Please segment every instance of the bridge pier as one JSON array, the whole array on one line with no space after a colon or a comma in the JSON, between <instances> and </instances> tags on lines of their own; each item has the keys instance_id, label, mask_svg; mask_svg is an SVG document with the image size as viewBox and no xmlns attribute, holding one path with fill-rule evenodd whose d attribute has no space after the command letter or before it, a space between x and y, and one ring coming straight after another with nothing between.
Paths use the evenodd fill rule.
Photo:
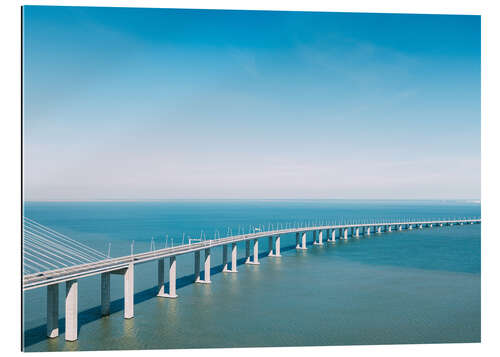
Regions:
<instances>
[{"instance_id":1,"label":"bridge pier","mask_svg":"<svg viewBox=\"0 0 500 357\"><path fill-rule=\"evenodd\" d=\"M363 234L369 236L371 234L370 231L371 227L370 226L366 226L364 229L364 230Z\"/></svg>"},{"instance_id":2,"label":"bridge pier","mask_svg":"<svg viewBox=\"0 0 500 357\"><path fill-rule=\"evenodd\" d=\"M377 226L376 228L376 232L380 234L381 232L382 234L382 226Z\"/></svg>"},{"instance_id":3,"label":"bridge pier","mask_svg":"<svg viewBox=\"0 0 500 357\"><path fill-rule=\"evenodd\" d=\"M164 258L162 258L158 260L158 289L157 296L163 296L164 294Z\"/></svg>"},{"instance_id":4,"label":"bridge pier","mask_svg":"<svg viewBox=\"0 0 500 357\"><path fill-rule=\"evenodd\" d=\"M237 273L237 245L234 241L232 244L231 255L231 269L228 269L227 258L227 246L229 245L224 245L224 252L223 250L224 258L224 267L223 272Z\"/></svg>"},{"instance_id":5,"label":"bridge pier","mask_svg":"<svg viewBox=\"0 0 500 357\"><path fill-rule=\"evenodd\" d=\"M73 341L77 340L78 320L78 284L77 280L70 280L66 282L66 288L65 311L65 341Z\"/></svg>"},{"instance_id":6,"label":"bridge pier","mask_svg":"<svg viewBox=\"0 0 500 357\"><path fill-rule=\"evenodd\" d=\"M161 259L157 262L159 263L158 268L158 276L159 292L157 296L161 297L170 298L177 298L176 289L176 257L172 255L169 259L169 290L168 294L164 292L164 259Z\"/></svg>"},{"instance_id":7,"label":"bridge pier","mask_svg":"<svg viewBox=\"0 0 500 357\"><path fill-rule=\"evenodd\" d=\"M355 230L355 237L358 238L359 238L359 232L360 228L358 227L356 227Z\"/></svg>"},{"instance_id":8,"label":"bridge pier","mask_svg":"<svg viewBox=\"0 0 500 357\"><path fill-rule=\"evenodd\" d=\"M175 298L177 297L176 290L176 256L172 256L170 257L169 278L169 292L167 296L165 296L171 298Z\"/></svg>"},{"instance_id":9,"label":"bridge pier","mask_svg":"<svg viewBox=\"0 0 500 357\"><path fill-rule=\"evenodd\" d=\"M134 318L134 264L130 262L128 266L129 267L109 272L113 274L123 275L124 279L124 319Z\"/></svg>"},{"instance_id":10,"label":"bridge pier","mask_svg":"<svg viewBox=\"0 0 500 357\"><path fill-rule=\"evenodd\" d=\"M110 278L111 274L108 272L101 274L101 314L102 316L106 316L110 314Z\"/></svg>"},{"instance_id":11,"label":"bridge pier","mask_svg":"<svg viewBox=\"0 0 500 357\"><path fill-rule=\"evenodd\" d=\"M259 255L258 257L259 251L259 243L258 239L253 239L253 264L260 264L259 261Z\"/></svg>"},{"instance_id":12,"label":"bridge pier","mask_svg":"<svg viewBox=\"0 0 500 357\"><path fill-rule=\"evenodd\" d=\"M323 245L323 231L321 230L317 231L315 231L313 232L314 236L314 245ZM317 237L319 238L316 238Z\"/></svg>"},{"instance_id":13,"label":"bridge pier","mask_svg":"<svg viewBox=\"0 0 500 357\"><path fill-rule=\"evenodd\" d=\"M251 241L247 240L245 242L245 264L248 264L250 261L250 242Z\"/></svg>"},{"instance_id":14,"label":"bridge pier","mask_svg":"<svg viewBox=\"0 0 500 357\"><path fill-rule=\"evenodd\" d=\"M411 224L408 225L408 230L412 230L413 229L413 225Z\"/></svg>"},{"instance_id":15,"label":"bridge pier","mask_svg":"<svg viewBox=\"0 0 500 357\"><path fill-rule=\"evenodd\" d=\"M59 334L58 322L59 316L59 284L47 285L47 337L52 338L56 338Z\"/></svg>"},{"instance_id":16,"label":"bridge pier","mask_svg":"<svg viewBox=\"0 0 500 357\"><path fill-rule=\"evenodd\" d=\"M196 282L200 282L201 278L200 277L200 251L195 251L194 254L194 274L195 278L194 281Z\"/></svg>"},{"instance_id":17,"label":"bridge pier","mask_svg":"<svg viewBox=\"0 0 500 357\"><path fill-rule=\"evenodd\" d=\"M398 225L398 231L402 231L402 225Z\"/></svg>"},{"instance_id":18,"label":"bridge pier","mask_svg":"<svg viewBox=\"0 0 500 357\"><path fill-rule=\"evenodd\" d=\"M130 263L124 274L124 319L134 318L134 264Z\"/></svg>"},{"instance_id":19,"label":"bridge pier","mask_svg":"<svg viewBox=\"0 0 500 357\"><path fill-rule=\"evenodd\" d=\"M258 256L258 251L259 247L258 243L258 239L254 239L252 240L253 254L253 258L251 261L249 256L247 259L246 265L247 264L254 265L256 265L260 264Z\"/></svg>"},{"instance_id":20,"label":"bridge pier","mask_svg":"<svg viewBox=\"0 0 500 357\"><path fill-rule=\"evenodd\" d=\"M196 279L195 283L205 284L209 284L211 283L210 278L210 248L205 248L205 258L203 275L203 281L200 277L200 256L199 251L196 252L195 257L195 276L198 276L198 279Z\"/></svg>"},{"instance_id":21,"label":"bridge pier","mask_svg":"<svg viewBox=\"0 0 500 357\"><path fill-rule=\"evenodd\" d=\"M280 252L280 235L276 236L274 246L275 244L275 248L273 250L273 236L270 236L269 239L269 251L268 256L271 257L281 257Z\"/></svg>"},{"instance_id":22,"label":"bridge pier","mask_svg":"<svg viewBox=\"0 0 500 357\"><path fill-rule=\"evenodd\" d=\"M344 240L348 240L349 227L348 229L347 227L342 229L343 237Z\"/></svg>"},{"instance_id":23,"label":"bridge pier","mask_svg":"<svg viewBox=\"0 0 500 357\"><path fill-rule=\"evenodd\" d=\"M273 245L274 245L273 242L273 236L269 236L271 237L268 237L268 256L270 257L274 256Z\"/></svg>"},{"instance_id":24,"label":"bridge pier","mask_svg":"<svg viewBox=\"0 0 500 357\"><path fill-rule=\"evenodd\" d=\"M387 232L391 232L392 230L392 225L388 225L387 228Z\"/></svg>"},{"instance_id":25,"label":"bridge pier","mask_svg":"<svg viewBox=\"0 0 500 357\"><path fill-rule=\"evenodd\" d=\"M296 249L305 250L307 249L306 242L306 232L302 232L301 235L300 244L298 238L299 232L296 237L297 237L297 244L298 242Z\"/></svg>"},{"instance_id":26,"label":"bridge pier","mask_svg":"<svg viewBox=\"0 0 500 357\"><path fill-rule=\"evenodd\" d=\"M335 229L331 229L330 233L328 233L329 237L327 237L327 242L334 243L335 243L335 238L336 240L335 234L336 236L336 231Z\"/></svg>"},{"instance_id":27,"label":"bridge pier","mask_svg":"<svg viewBox=\"0 0 500 357\"><path fill-rule=\"evenodd\" d=\"M228 255L227 251L228 249L228 245L223 245L223 272L227 272L228 270Z\"/></svg>"},{"instance_id":28,"label":"bridge pier","mask_svg":"<svg viewBox=\"0 0 500 357\"><path fill-rule=\"evenodd\" d=\"M236 273L237 271L237 243L235 242L232 243L231 262L231 268L230 272Z\"/></svg>"}]
</instances>

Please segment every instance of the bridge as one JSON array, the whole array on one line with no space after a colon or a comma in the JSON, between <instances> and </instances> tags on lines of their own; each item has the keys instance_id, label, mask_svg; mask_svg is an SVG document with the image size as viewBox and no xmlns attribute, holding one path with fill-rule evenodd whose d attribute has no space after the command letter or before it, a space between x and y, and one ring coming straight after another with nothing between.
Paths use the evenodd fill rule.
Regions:
<instances>
[{"instance_id":1,"label":"bridge","mask_svg":"<svg viewBox=\"0 0 500 357\"><path fill-rule=\"evenodd\" d=\"M77 340L78 320L78 279L96 275L101 275L101 314L105 316L110 314L110 274L118 274L123 276L124 286L124 319L134 318L134 265L157 261L158 273L157 297L176 298L176 256L194 253L194 283L211 284L211 250L218 247L223 248L223 273L237 273L237 242L245 242L245 264L259 264L259 239L268 238L268 257L280 258L280 236L295 233L297 250L308 250L306 240L307 232L313 235L313 245L335 244L337 238L343 240L387 232L447 226L482 223L480 218L378 222L310 225L300 224L288 224L283 227L264 230L262 226L252 228L252 232L207 240L170 247L137 254L113 258L49 228L24 216L23 227L23 291L47 287L47 336L52 339L59 335L58 323L59 317L59 284L65 283L65 338L68 342ZM165 261L168 257L168 292L165 291ZM201 276L201 251L203 254L203 276Z\"/></svg>"}]
</instances>

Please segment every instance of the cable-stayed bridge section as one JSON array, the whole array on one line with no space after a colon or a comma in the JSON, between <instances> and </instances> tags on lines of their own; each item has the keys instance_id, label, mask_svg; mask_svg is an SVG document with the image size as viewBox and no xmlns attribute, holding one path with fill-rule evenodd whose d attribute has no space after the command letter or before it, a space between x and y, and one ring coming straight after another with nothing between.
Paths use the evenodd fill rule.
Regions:
<instances>
[{"instance_id":1,"label":"cable-stayed bridge section","mask_svg":"<svg viewBox=\"0 0 500 357\"><path fill-rule=\"evenodd\" d=\"M245 242L245 264L259 265L259 239L268 238L268 257L280 258L280 237L287 234L295 234L297 251L307 249L307 233L313 234L313 245L324 246L324 237L327 244L334 244L337 238L343 240L387 232L437 227L481 223L481 218L434 220L425 220L366 223L309 225L311 226L288 225L284 228L264 230L260 227L252 233L233 235L227 237L200 241L147 252L114 258L85 245L29 218L24 217L23 226L23 290L47 287L47 336L53 338L59 335L58 325L59 315L59 285L65 282L65 340L70 341L77 340L78 320L78 279L96 275L101 275L101 312L103 316L110 314L110 274L118 274L123 276L124 288L124 318L134 318L134 265L157 261L158 269L157 297L176 298L176 256L190 254L194 254L194 283L211 284L211 250L219 247L223 248L223 273L237 273L237 242ZM168 268L168 292L165 291L165 268ZM204 269L201 277L201 262ZM168 267L164 266L168 257Z\"/></svg>"}]
</instances>

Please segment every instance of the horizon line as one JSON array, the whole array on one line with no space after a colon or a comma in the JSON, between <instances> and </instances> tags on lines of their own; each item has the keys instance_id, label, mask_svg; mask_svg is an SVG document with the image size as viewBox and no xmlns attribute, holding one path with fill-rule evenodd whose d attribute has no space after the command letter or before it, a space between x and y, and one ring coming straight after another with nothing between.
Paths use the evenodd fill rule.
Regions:
<instances>
[{"instance_id":1,"label":"horizon line","mask_svg":"<svg viewBox=\"0 0 500 357\"><path fill-rule=\"evenodd\" d=\"M135 202L168 201L298 201L313 200L317 201L338 200L367 201L445 201L464 201L474 203L481 203L481 198L160 198L156 199L152 198L136 199L130 199L124 198L122 199L45 199L23 200L23 203L28 202Z\"/></svg>"}]
</instances>

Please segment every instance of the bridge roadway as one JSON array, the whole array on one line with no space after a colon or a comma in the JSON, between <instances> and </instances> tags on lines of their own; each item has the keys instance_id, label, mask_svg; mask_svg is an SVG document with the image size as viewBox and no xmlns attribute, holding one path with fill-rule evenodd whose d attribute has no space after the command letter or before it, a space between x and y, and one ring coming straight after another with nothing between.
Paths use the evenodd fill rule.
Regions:
<instances>
[{"instance_id":1,"label":"bridge roadway","mask_svg":"<svg viewBox=\"0 0 500 357\"><path fill-rule=\"evenodd\" d=\"M336 231L339 231L338 239L348 239L348 235L359 238L360 234L367 235L374 233L390 232L394 226L398 230L448 225L457 225L481 223L481 219L456 219L448 220L393 222L365 223L302 227L298 227L251 233L209 240L115 258L27 275L23 276L23 291L47 286L47 336L52 338L58 336L58 289L59 283L66 282L66 328L65 337L67 341L73 341L77 339L77 317L78 313L77 304L77 279L101 274L101 293L102 315L108 315L110 302L110 274L119 274L124 276L124 318L133 318L133 266L156 260L158 261L158 297L176 298L176 256L191 253L195 253L195 283L210 283L210 249L219 246L223 247L223 258L224 272L236 272L236 243L246 241L246 264L258 264L258 239L269 237L269 257L280 257L280 236L287 234L296 234L296 249L306 249L306 232L313 232L314 245L323 245L322 236L326 230L327 242L334 243L336 238ZM170 258L169 271L169 293L164 293L164 258ZM205 251L204 272L204 279L200 275L200 251ZM231 264L228 264L227 248L231 244ZM253 242L253 258L250 253L250 241Z\"/></svg>"}]
</instances>

